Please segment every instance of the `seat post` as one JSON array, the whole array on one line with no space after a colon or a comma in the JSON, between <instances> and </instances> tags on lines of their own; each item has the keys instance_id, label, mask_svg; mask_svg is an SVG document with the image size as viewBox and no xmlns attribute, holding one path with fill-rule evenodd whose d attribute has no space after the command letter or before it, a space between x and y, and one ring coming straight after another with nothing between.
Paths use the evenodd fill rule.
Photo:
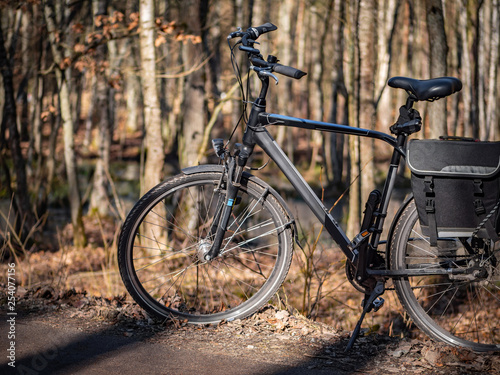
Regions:
<instances>
[{"instance_id":1,"label":"seat post","mask_svg":"<svg viewBox=\"0 0 500 375\"><path fill-rule=\"evenodd\" d=\"M405 107L409 110L410 109L413 107L413 102L414 104L415 100L410 94L407 99Z\"/></svg>"}]
</instances>

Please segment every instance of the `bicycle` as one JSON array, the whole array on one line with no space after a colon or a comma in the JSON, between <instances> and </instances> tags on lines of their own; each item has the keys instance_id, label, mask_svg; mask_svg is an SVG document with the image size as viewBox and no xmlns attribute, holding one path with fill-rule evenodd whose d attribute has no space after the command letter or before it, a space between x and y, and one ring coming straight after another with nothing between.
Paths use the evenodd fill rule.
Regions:
<instances>
[{"instance_id":1,"label":"bicycle","mask_svg":"<svg viewBox=\"0 0 500 375\"><path fill-rule=\"evenodd\" d=\"M365 313L378 310L382 305L386 282L392 279L400 302L415 324L430 337L454 346L468 347L476 351L500 350L500 334L497 321L500 301L497 253L490 241L475 241L472 245L462 238L441 238L437 246L430 246L429 238L422 233L414 200L411 195L404 201L391 224L387 240L383 241L381 236L400 161L406 157L406 143L409 136L421 129L422 119L413 104L418 101L440 99L459 91L463 85L457 78L448 77L425 80L396 77L389 80L389 86L406 90L408 94L406 104L401 107L398 121L390 128L392 135L377 131L274 114L266 112L266 100L270 79L279 82L275 73L298 79L306 74L298 69L280 64L275 56L269 56L266 61L255 46L258 36L278 28L269 22L261 26L233 32L227 38L233 60L236 46L248 55L249 60L261 83L260 93L252 104L241 144L235 144L233 151L220 139L212 140L213 148L221 163L195 166L183 169L181 174L169 178L152 189L137 202L126 219L119 239L118 258L121 276L128 291L137 303L149 313L162 318L175 317L196 324L210 324L244 318L256 312L273 297L284 281L291 264L294 242L298 244L295 218L280 194L264 181L245 171L248 159L257 145L273 160L346 256L346 273L349 280L364 296L361 316L348 344L348 350L357 338ZM389 144L393 150L382 192L375 190L370 194L359 233L351 241L266 129L274 125L287 126L373 138ZM472 265L481 253L484 263ZM236 64L235 71L243 92L239 70ZM378 251L380 244L386 244L385 254ZM233 38L239 39L231 46ZM487 310L492 310L493 320Z\"/></svg>"}]
</instances>

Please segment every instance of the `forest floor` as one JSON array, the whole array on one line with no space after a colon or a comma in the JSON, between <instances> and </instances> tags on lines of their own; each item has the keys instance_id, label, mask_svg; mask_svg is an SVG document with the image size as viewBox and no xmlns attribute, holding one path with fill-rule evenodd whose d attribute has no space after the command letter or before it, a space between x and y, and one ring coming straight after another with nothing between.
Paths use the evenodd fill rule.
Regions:
<instances>
[{"instance_id":1,"label":"forest floor","mask_svg":"<svg viewBox=\"0 0 500 375\"><path fill-rule=\"evenodd\" d=\"M250 318L207 326L193 326L177 320L159 321L150 317L134 303L127 302L124 297L107 298L90 296L74 290L59 291L49 287L40 287L27 290L21 287L17 290L16 319L16 368L8 367L6 355L0 356L0 373L47 374L102 374L106 373L181 374L199 373L236 374L494 374L500 373L500 355L480 354L427 341L394 338L386 335L372 334L361 337L350 352L344 352L350 332L335 329L328 325L309 320L299 314L267 306ZM6 288L0 288L0 304L3 318L0 322L1 331L7 332L6 305L7 297ZM8 352L8 341L3 332L0 344L3 353Z\"/></svg>"},{"instance_id":2,"label":"forest floor","mask_svg":"<svg viewBox=\"0 0 500 375\"><path fill-rule=\"evenodd\" d=\"M16 323L15 328L16 368L9 367L7 355L0 356L0 374L106 374L112 373L173 374L371 374L500 374L500 355L479 354L463 349L456 349L424 339L398 338L407 335L401 309L390 290L385 295L386 307L365 321L371 333L360 338L351 352L344 353L350 333L359 315L360 296L345 279L343 257L332 250L331 240L315 241L318 229L310 229L308 222L303 223L310 238L304 247L306 251L297 251L285 286L288 304L309 313L312 305L316 305L314 320L307 319L295 310L280 310L270 305L247 319L207 326L193 326L181 321L158 321L150 317L127 297L116 266L116 244L120 228L119 220L89 216L84 218L89 244L84 250L72 247L72 230L65 210L52 208L41 248L26 251L18 258L0 263L0 353L7 353L11 343L6 334L12 326L8 323L7 306L7 263L16 262ZM303 287L305 258L312 257L312 243L319 245L314 257L315 274L320 278L311 280L307 292ZM137 157L137 144L131 143L121 157ZM304 306L302 300L305 293L309 296ZM318 304L312 303L317 294L319 299ZM125 179L124 185L131 185L129 179Z\"/></svg>"}]
</instances>

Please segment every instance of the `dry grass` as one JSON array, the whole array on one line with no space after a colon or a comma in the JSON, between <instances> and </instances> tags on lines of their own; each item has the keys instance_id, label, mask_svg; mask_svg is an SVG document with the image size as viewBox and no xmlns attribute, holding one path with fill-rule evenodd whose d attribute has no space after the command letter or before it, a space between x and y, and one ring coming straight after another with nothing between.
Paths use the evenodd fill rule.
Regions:
<instances>
[{"instance_id":1,"label":"dry grass","mask_svg":"<svg viewBox=\"0 0 500 375\"><path fill-rule=\"evenodd\" d=\"M35 247L27 249L17 235L13 235L12 226L7 227L0 235L5 240L0 253L1 259L8 259L16 264L16 282L21 286L28 289L40 286L49 286L59 290L64 290L73 288L86 291L95 296L115 296L125 293L125 289L121 281L116 260L116 245L120 227L111 219L104 220L96 216L84 218L85 226L90 241L89 245L84 248L76 248L71 245L72 230L69 224L57 232L56 237L58 245L55 250L36 251ZM7 262L3 262L0 266L0 283L6 284L6 276Z\"/></svg>"},{"instance_id":2,"label":"dry grass","mask_svg":"<svg viewBox=\"0 0 500 375\"><path fill-rule=\"evenodd\" d=\"M116 249L119 226L113 227L113 223L97 218L87 218L85 226L89 232L89 238L93 239L87 247L80 249L71 246L71 229L69 225L58 233L59 248L55 251L40 251L34 252L26 251L16 257L16 281L27 290L39 286L50 286L57 290L77 289L87 291L91 296L111 297L124 294L126 291L121 280L116 260ZM282 288L283 296L282 300L291 308L314 320L328 324L338 329L352 330L361 312L360 306L363 295L354 289L345 276L345 258L339 249L333 246L331 241L323 235L317 238L318 231L312 228L302 234L303 249L296 248L294 259L287 278ZM384 295L387 304L377 313L371 314L367 317L365 325L374 331L380 330L386 333L394 333L394 318L399 316L400 306L391 290ZM6 262L0 265L0 283L5 283ZM400 326L397 331L402 331Z\"/></svg>"},{"instance_id":3,"label":"dry grass","mask_svg":"<svg viewBox=\"0 0 500 375\"><path fill-rule=\"evenodd\" d=\"M16 234L12 225L8 224L0 234L5 240L0 253L3 259L12 259L16 264L16 280L19 285L27 289L43 286L49 286L57 290L77 289L87 291L91 296L112 297L126 293L119 274L116 255L118 237L123 215L115 215L121 219L103 218L96 215L84 219L89 245L84 248L76 248L71 245L72 229L69 223L56 232L57 245L54 250L38 251L27 248L28 240L21 242L20 235ZM299 235L302 247L295 246L295 255L287 278L282 288L282 301L289 307L314 320L326 323L337 329L352 330L361 312L361 302L364 296L353 288L347 279L345 273L345 257L329 237L323 233L321 227L310 225L306 228L299 226ZM404 327L403 319L394 319L400 315L401 308L392 291L388 291L384 296L387 304L379 312L368 316L365 323L374 331L381 330L386 333L400 333ZM5 284L7 261L0 264L0 284ZM0 218L10 224L9 213L0 212ZM35 227L30 235L34 234Z\"/></svg>"}]
</instances>

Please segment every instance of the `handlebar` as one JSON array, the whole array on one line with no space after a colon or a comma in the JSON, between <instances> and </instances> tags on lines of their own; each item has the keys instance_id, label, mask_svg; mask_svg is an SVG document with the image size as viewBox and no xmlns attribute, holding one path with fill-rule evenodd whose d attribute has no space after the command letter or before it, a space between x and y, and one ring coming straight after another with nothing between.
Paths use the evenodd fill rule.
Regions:
<instances>
[{"instance_id":1,"label":"handlebar","mask_svg":"<svg viewBox=\"0 0 500 375\"><path fill-rule=\"evenodd\" d=\"M246 30L246 32L241 31L241 29L238 30L229 34L227 38L228 40L237 37L241 37L246 39L244 40L251 40L255 41L259 36L265 33L277 30L277 26L276 26L269 22L257 27L251 27Z\"/></svg>"},{"instance_id":2,"label":"handlebar","mask_svg":"<svg viewBox=\"0 0 500 375\"><path fill-rule=\"evenodd\" d=\"M246 31L242 31L241 28L236 31L229 34L227 38L228 41L233 38L240 37L242 46L238 48L246 53L247 51L251 64L257 67L269 69L273 72L284 75L291 78L299 79L306 75L307 73L293 67L282 65L277 63L278 60L272 56L268 57L268 61L264 60L258 49L254 48L254 44L259 36L268 32L277 30L277 26L269 22L268 22L260 26L248 28Z\"/></svg>"},{"instance_id":3,"label":"handlebar","mask_svg":"<svg viewBox=\"0 0 500 375\"><path fill-rule=\"evenodd\" d=\"M250 60L252 65L263 68L270 68L272 72L284 75L295 79L299 79L306 75L307 73L293 67L287 66L272 62L268 62L264 60L257 57L252 57L251 55Z\"/></svg>"},{"instance_id":4,"label":"handlebar","mask_svg":"<svg viewBox=\"0 0 500 375\"><path fill-rule=\"evenodd\" d=\"M251 27L247 29L247 33L249 33L250 39L256 40L259 36L265 33L277 30L277 26L269 22L257 27Z\"/></svg>"}]
</instances>

